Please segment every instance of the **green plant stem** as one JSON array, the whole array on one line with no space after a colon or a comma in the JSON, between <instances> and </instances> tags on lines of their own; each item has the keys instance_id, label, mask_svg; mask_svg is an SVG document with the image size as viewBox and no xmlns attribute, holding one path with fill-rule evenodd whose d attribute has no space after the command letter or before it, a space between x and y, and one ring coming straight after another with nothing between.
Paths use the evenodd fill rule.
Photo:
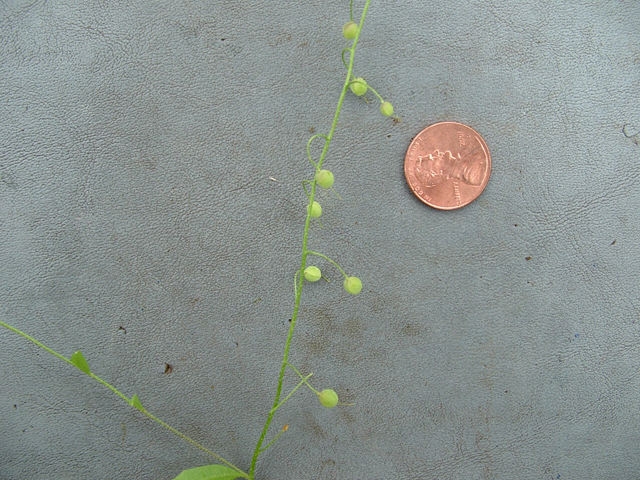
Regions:
<instances>
[{"instance_id":1,"label":"green plant stem","mask_svg":"<svg viewBox=\"0 0 640 480\"><path fill-rule=\"evenodd\" d=\"M20 335L29 340L38 346L51 354L68 363L74 366L73 362L57 352L51 349L32 337L25 333L10 325L0 321L0 325Z\"/></svg>"},{"instance_id":2,"label":"green plant stem","mask_svg":"<svg viewBox=\"0 0 640 480\"><path fill-rule=\"evenodd\" d=\"M319 165L314 162L311 155L310 149L312 141L316 138L320 138L321 137L325 139L325 145L328 140L329 140L327 135L322 134L316 134L311 137L308 141L307 146L307 155L310 162L319 170Z\"/></svg>"},{"instance_id":3,"label":"green plant stem","mask_svg":"<svg viewBox=\"0 0 640 480\"><path fill-rule=\"evenodd\" d=\"M371 91L372 92L375 94L380 101L382 103L384 100L380 94L373 88L368 84L367 85L367 92ZM351 84L356 83L360 83L362 82L358 82L355 76L353 76L353 80L349 83Z\"/></svg>"},{"instance_id":4,"label":"green plant stem","mask_svg":"<svg viewBox=\"0 0 640 480\"><path fill-rule=\"evenodd\" d=\"M302 183L303 187L305 191L305 195L306 193L307 197L309 197L309 193L306 186L307 184L311 185L312 182L309 180L303 180Z\"/></svg>"},{"instance_id":5,"label":"green plant stem","mask_svg":"<svg viewBox=\"0 0 640 480\"><path fill-rule=\"evenodd\" d=\"M331 263L342 273L345 278L348 278L348 276L340 266L334 261L325 255L317 252L308 250L306 254L310 254L318 256L325 259Z\"/></svg>"},{"instance_id":6,"label":"green plant stem","mask_svg":"<svg viewBox=\"0 0 640 480\"><path fill-rule=\"evenodd\" d=\"M272 440L272 441L268 443L265 447L261 448L261 450L259 451L263 452L267 449L272 445L273 445L278 438L284 433L284 430L281 430Z\"/></svg>"},{"instance_id":7,"label":"green plant stem","mask_svg":"<svg viewBox=\"0 0 640 480\"><path fill-rule=\"evenodd\" d=\"M144 408L140 411L148 417L178 436L201 450L232 468L238 472L238 476L249 479L249 475L223 458L209 450L194 440L175 429L153 415ZM38 341L29 335L10 325L0 321L0 325L18 334L32 342L49 353L77 368L75 364L69 359ZM87 375L102 384L124 400L131 406L133 400L128 397L104 380L91 372L88 372Z\"/></svg>"},{"instance_id":8,"label":"green plant stem","mask_svg":"<svg viewBox=\"0 0 640 480\"><path fill-rule=\"evenodd\" d=\"M311 375L311 374L305 378L294 366L287 362L287 366L288 366L294 370L302 379L302 380L312 391L318 395L321 394L316 390L309 384L307 380Z\"/></svg>"},{"instance_id":9,"label":"green plant stem","mask_svg":"<svg viewBox=\"0 0 640 480\"><path fill-rule=\"evenodd\" d=\"M194 440L175 429L169 425L165 422L159 419L145 409L141 411L151 419L155 421L179 437L195 446L196 447L206 453L220 461L238 472L238 476L242 476L243 478L250 479L249 475L242 470L218 455L212 452Z\"/></svg>"},{"instance_id":10,"label":"green plant stem","mask_svg":"<svg viewBox=\"0 0 640 480\"><path fill-rule=\"evenodd\" d=\"M269 428L271 422L275 413L274 408L278 406L282 389L283 381L288 359L289 351L299 309L301 297L303 282L300 282L300 287L297 289L292 317L285 345L282 363L280 370L277 389L272 409L268 415L260 437L255 448L249 472L249 479L253 480L255 471L256 463L261 452L261 447ZM366 0L361 17L357 34L353 41L350 53L348 69L329 134L327 135L321 155L317 163L314 163L317 169L321 168L333 136L338 120L344 99L348 90L352 73L354 61L355 51L370 2L370 0ZM308 236L311 219L310 212L312 208L308 208L304 227L302 251L300 271L304 271L306 265ZM314 180L311 187L311 192L309 196L309 205L313 204L317 182Z\"/></svg>"},{"instance_id":11,"label":"green plant stem","mask_svg":"<svg viewBox=\"0 0 640 480\"><path fill-rule=\"evenodd\" d=\"M309 378L313 375L311 374L310 373L307 377L303 377L301 382L299 382L297 386L275 407L272 409L270 413L274 413L278 409L305 383L308 385L307 380ZM266 447L263 449L262 450L266 450Z\"/></svg>"},{"instance_id":12,"label":"green plant stem","mask_svg":"<svg viewBox=\"0 0 640 480\"><path fill-rule=\"evenodd\" d=\"M299 286L300 282L299 278L301 274L301 272L299 271L297 271L294 277L294 295L297 295L297 293Z\"/></svg>"}]
</instances>

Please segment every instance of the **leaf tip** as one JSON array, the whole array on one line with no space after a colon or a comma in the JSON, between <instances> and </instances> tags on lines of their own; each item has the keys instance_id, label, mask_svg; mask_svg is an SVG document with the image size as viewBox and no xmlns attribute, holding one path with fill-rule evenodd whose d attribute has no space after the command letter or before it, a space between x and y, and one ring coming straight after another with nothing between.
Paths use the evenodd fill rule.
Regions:
<instances>
[{"instance_id":1,"label":"leaf tip","mask_svg":"<svg viewBox=\"0 0 640 480\"><path fill-rule=\"evenodd\" d=\"M134 395L129 402L130 406L131 406L141 411L144 411L144 408L141 403L137 394L134 394Z\"/></svg>"},{"instance_id":2,"label":"leaf tip","mask_svg":"<svg viewBox=\"0 0 640 480\"><path fill-rule=\"evenodd\" d=\"M91 373L88 363L79 349L71 356L70 360L78 369L87 374Z\"/></svg>"}]
</instances>

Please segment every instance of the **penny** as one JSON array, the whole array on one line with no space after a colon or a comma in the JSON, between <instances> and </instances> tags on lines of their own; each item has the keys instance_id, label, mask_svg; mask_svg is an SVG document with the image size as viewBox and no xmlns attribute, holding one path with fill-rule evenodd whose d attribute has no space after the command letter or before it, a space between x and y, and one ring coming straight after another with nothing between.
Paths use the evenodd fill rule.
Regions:
<instances>
[{"instance_id":1,"label":"penny","mask_svg":"<svg viewBox=\"0 0 640 480\"><path fill-rule=\"evenodd\" d=\"M413 140L406 153L404 167L406 180L413 193L424 203L436 209L449 210L460 208L474 201L486 187L491 173L491 159L488 147L481 135L467 125L455 122L441 122L425 127Z\"/></svg>"}]
</instances>

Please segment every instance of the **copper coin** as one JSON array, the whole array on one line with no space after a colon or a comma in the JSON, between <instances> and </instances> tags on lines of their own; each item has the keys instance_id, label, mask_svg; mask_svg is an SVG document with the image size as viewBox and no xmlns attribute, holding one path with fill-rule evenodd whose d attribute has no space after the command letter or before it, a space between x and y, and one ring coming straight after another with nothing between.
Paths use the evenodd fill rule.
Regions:
<instances>
[{"instance_id":1,"label":"copper coin","mask_svg":"<svg viewBox=\"0 0 640 480\"><path fill-rule=\"evenodd\" d=\"M455 122L441 122L429 126L420 132L412 141L407 151L404 168L406 179L412 191L422 202L436 209L449 210L460 208L474 201L486 187L491 173L491 157L486 143L478 133L467 125Z\"/></svg>"}]
</instances>

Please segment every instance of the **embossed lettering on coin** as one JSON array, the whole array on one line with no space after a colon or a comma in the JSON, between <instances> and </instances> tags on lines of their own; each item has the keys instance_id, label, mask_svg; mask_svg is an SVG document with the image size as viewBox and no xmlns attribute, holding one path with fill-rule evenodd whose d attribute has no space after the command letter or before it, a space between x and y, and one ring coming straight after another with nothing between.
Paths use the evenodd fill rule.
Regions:
<instances>
[{"instance_id":1,"label":"embossed lettering on coin","mask_svg":"<svg viewBox=\"0 0 640 480\"><path fill-rule=\"evenodd\" d=\"M417 135L409 146L405 159L405 175L410 188L419 199L428 205L438 209L451 210L467 205L477 198L487 185L491 171L491 158L487 145L478 133L466 125L454 122L440 122L427 127Z\"/></svg>"}]
</instances>

